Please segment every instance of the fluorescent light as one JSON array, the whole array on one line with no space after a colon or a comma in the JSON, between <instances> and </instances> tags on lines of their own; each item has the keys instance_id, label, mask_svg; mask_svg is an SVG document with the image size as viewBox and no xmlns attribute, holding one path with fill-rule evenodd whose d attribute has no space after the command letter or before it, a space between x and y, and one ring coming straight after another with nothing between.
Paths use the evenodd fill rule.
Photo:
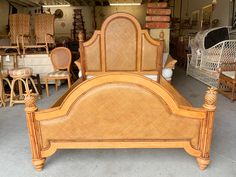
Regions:
<instances>
[{"instance_id":1,"label":"fluorescent light","mask_svg":"<svg viewBox=\"0 0 236 177\"><path fill-rule=\"evenodd\" d=\"M141 3L110 3L110 6L122 6L135 5L141 5Z\"/></svg>"},{"instance_id":2,"label":"fluorescent light","mask_svg":"<svg viewBox=\"0 0 236 177\"><path fill-rule=\"evenodd\" d=\"M60 4L58 5L43 5L43 7L69 7L70 5L71 4L66 4L62 5L64 4Z\"/></svg>"}]
</instances>

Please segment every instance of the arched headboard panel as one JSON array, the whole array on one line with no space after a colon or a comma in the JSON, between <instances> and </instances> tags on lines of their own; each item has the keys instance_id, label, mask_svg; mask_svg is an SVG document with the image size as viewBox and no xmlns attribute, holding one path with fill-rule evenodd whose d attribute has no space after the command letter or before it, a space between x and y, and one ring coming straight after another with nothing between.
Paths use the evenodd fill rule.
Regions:
<instances>
[{"instance_id":1,"label":"arched headboard panel","mask_svg":"<svg viewBox=\"0 0 236 177\"><path fill-rule=\"evenodd\" d=\"M85 42L80 38L80 48L82 68L84 69L83 73L85 76L90 75L95 75L100 74L106 72L131 72L145 74L155 74L159 75L162 69L163 49L163 40L156 40L152 39L146 30L142 30L140 25L136 18L130 14L124 13L116 13L107 18L104 22L100 30L96 31L93 36L89 41Z\"/></svg>"}]
</instances>

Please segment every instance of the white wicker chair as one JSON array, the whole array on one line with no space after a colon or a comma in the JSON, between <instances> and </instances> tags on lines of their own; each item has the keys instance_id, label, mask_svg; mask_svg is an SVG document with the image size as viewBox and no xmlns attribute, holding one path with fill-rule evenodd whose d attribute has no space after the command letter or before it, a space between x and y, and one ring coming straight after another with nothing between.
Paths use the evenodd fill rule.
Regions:
<instances>
[{"instance_id":1,"label":"white wicker chair","mask_svg":"<svg viewBox=\"0 0 236 177\"><path fill-rule=\"evenodd\" d=\"M218 83L219 73L219 69L222 63L232 62L236 61L236 40L229 40L229 27L219 27L217 28L213 28L209 30L199 32L190 44L191 46L191 55L188 55L187 71L187 75L189 75L193 77L210 86L217 87Z\"/></svg>"}]
</instances>

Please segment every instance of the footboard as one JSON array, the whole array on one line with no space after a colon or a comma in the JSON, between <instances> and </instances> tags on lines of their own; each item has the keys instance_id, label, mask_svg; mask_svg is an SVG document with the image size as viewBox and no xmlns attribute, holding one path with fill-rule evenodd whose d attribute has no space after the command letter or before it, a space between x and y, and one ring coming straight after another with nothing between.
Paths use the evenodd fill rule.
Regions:
<instances>
[{"instance_id":1,"label":"footboard","mask_svg":"<svg viewBox=\"0 0 236 177\"><path fill-rule=\"evenodd\" d=\"M25 99L26 108L25 108L31 146L33 162L37 170L41 170L47 157L51 156L57 149L71 149L78 148L82 149L109 148L184 148L187 153L197 158L200 168L203 169L209 164L209 156L213 123L216 98L216 91L212 89L207 91L203 108L195 108L181 105L169 91L159 84L139 75L119 73L117 74L102 75L86 81L76 87L69 93L60 106L44 110L38 111L35 102L35 98L28 93Z\"/></svg>"}]
</instances>

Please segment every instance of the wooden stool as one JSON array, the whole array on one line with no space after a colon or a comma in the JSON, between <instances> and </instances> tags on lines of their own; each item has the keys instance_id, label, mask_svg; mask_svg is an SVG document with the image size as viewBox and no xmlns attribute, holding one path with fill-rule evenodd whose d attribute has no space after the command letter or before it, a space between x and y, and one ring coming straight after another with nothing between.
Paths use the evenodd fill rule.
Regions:
<instances>
[{"instance_id":1,"label":"wooden stool","mask_svg":"<svg viewBox=\"0 0 236 177\"><path fill-rule=\"evenodd\" d=\"M6 104L6 101L9 101L9 97L10 95L5 93L4 82L5 81L6 81L10 88L11 91L11 84L8 78L7 79L8 75L8 70L6 69L1 69L0 72L0 108L3 104L4 108Z\"/></svg>"},{"instance_id":2,"label":"wooden stool","mask_svg":"<svg viewBox=\"0 0 236 177\"><path fill-rule=\"evenodd\" d=\"M23 93L22 82L24 86L26 91L29 91L29 81L30 81L35 91L35 93L38 97L39 95L39 93L37 88L34 82L34 81L31 76L32 74L32 69L28 67L23 67L25 68L21 68L9 70L9 74L13 79L11 85L10 103L10 106L13 106L14 103L24 103L24 98ZM18 99L15 95L14 88L16 81L18 81L19 92Z\"/></svg>"}]
</instances>

